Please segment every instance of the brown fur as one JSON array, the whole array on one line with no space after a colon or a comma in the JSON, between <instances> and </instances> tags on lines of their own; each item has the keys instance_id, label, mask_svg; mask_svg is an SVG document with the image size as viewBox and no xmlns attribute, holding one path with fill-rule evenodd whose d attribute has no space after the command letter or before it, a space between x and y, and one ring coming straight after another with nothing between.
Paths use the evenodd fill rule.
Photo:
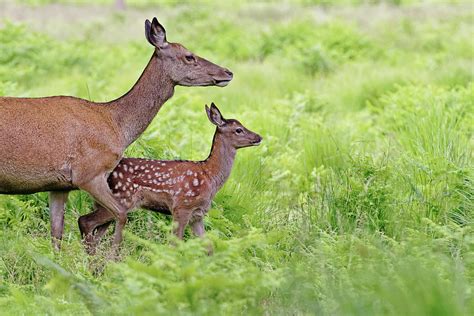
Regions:
<instances>
[{"instance_id":1,"label":"brown fur","mask_svg":"<svg viewBox=\"0 0 474 316\"><path fill-rule=\"evenodd\" d=\"M203 236L204 232L203 217L207 212L215 195L229 177L237 149L249 146L258 145L262 139L259 135L246 129L241 123L235 120L224 120L217 108L212 104L211 109L207 109L210 121L217 126L210 155L205 161L167 161L131 158L123 158L108 179L109 185L114 195L126 208L127 212L139 207L172 215L176 224L175 233L178 238L182 238L185 226L191 224L194 233L198 236ZM86 248L90 253L94 253L97 244L109 225L115 218L100 205L96 205L94 212L80 217L79 222L81 233L85 240Z\"/></svg>"},{"instance_id":2,"label":"brown fur","mask_svg":"<svg viewBox=\"0 0 474 316\"><path fill-rule=\"evenodd\" d=\"M104 103L97 103L69 96L59 96L39 98L0 97L0 194L25 194L51 190L50 205L52 221L52 235L54 244L58 249L63 230L64 203L70 190L82 188L120 220L119 215L125 210L114 198L107 185L107 177L119 162L126 147L132 143L146 128L164 103L173 95L175 85L195 86L216 85L225 86L232 78L231 72L191 53L181 45L167 42L164 29L154 17L153 22L146 21L146 38L155 48L153 55L138 81L128 93L116 100ZM116 231L117 244L121 239L121 231Z\"/></svg>"}]
</instances>

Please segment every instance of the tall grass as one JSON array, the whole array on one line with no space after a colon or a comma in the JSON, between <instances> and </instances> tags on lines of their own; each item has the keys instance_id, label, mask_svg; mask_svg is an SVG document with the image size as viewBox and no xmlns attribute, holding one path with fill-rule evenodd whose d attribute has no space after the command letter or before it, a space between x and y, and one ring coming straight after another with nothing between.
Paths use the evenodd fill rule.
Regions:
<instances>
[{"instance_id":1,"label":"tall grass","mask_svg":"<svg viewBox=\"0 0 474 316\"><path fill-rule=\"evenodd\" d=\"M474 104L472 24L473 13L462 4L411 6L412 1L393 1L398 6L366 7L332 6L323 1L299 1L295 3L207 3L199 5L169 3L160 7L142 0L129 2L132 10L107 14L91 23L64 25L64 34L75 34L58 40L46 27L34 29L35 21L27 25L5 20L0 32L0 95L33 96L68 94L98 101L109 100L126 92L137 78L152 53L139 28L133 36L120 36L155 12L168 30L168 40L184 43L189 49L234 71L236 77L227 88L177 88L175 95L162 109L146 132L126 151L127 156L173 159L205 159L210 149L213 130L202 107L214 100L226 117L236 118L265 137L261 147L240 150L230 179L216 197L205 223L208 234L207 240L196 240L187 232L186 241L170 247L170 218L142 210L131 214L120 262L114 263L104 260L110 241L106 239L98 257L86 257L80 241L76 218L91 210L91 200L84 192L74 192L67 203L65 236L62 253L54 253L50 247L48 206L45 192L28 196L0 196L0 314L132 314L214 315L218 314L333 315L466 315L474 312L474 229L473 142ZM38 7L51 1L21 1L23 8ZM211 258L205 254L208 241L214 245L215 253ZM87 11L91 2L85 0L76 10ZM383 7L386 20L376 16ZM111 5L109 0L95 4Z\"/></svg>"}]
</instances>

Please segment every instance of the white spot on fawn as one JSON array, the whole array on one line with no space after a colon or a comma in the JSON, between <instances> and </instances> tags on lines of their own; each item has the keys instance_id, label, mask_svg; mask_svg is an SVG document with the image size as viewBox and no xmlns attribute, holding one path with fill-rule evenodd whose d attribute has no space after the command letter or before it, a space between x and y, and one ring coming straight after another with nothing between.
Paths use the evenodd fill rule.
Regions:
<instances>
[{"instance_id":1,"label":"white spot on fawn","mask_svg":"<svg viewBox=\"0 0 474 316\"><path fill-rule=\"evenodd\" d=\"M118 175L121 180L123 178L123 174L120 172L119 171Z\"/></svg>"},{"instance_id":2,"label":"white spot on fawn","mask_svg":"<svg viewBox=\"0 0 474 316\"><path fill-rule=\"evenodd\" d=\"M199 181L196 177L194 180L193 178L193 186L198 186L199 185Z\"/></svg>"},{"instance_id":3,"label":"white spot on fawn","mask_svg":"<svg viewBox=\"0 0 474 316\"><path fill-rule=\"evenodd\" d=\"M126 171L127 172L128 171L128 167L125 163L123 166L125 172Z\"/></svg>"},{"instance_id":4,"label":"white spot on fawn","mask_svg":"<svg viewBox=\"0 0 474 316\"><path fill-rule=\"evenodd\" d=\"M117 176L117 172L114 171L113 173L113 177L116 178Z\"/></svg>"}]
</instances>

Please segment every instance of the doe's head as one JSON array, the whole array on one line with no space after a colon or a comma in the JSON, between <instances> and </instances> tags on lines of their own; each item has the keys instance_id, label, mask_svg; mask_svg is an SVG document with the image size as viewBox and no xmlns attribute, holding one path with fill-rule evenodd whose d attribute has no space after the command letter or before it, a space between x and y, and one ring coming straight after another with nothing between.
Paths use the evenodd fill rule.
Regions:
<instances>
[{"instance_id":1,"label":"doe's head","mask_svg":"<svg viewBox=\"0 0 474 316\"><path fill-rule=\"evenodd\" d=\"M175 84L183 86L215 86L224 87L233 79L233 73L229 70L198 56L190 51L180 44L168 42L166 38L166 32L164 28L155 17L150 23L149 19L145 21L145 35L149 43L155 47L155 54L163 62L166 73Z\"/></svg>"},{"instance_id":2,"label":"doe's head","mask_svg":"<svg viewBox=\"0 0 474 316\"><path fill-rule=\"evenodd\" d=\"M222 134L229 143L235 148L240 148L252 146L257 146L262 142L262 137L258 134L249 130L241 124L238 120L232 119L224 119L221 113L215 104L211 102L211 107L205 106L206 112L210 122L217 126L217 133Z\"/></svg>"}]
</instances>

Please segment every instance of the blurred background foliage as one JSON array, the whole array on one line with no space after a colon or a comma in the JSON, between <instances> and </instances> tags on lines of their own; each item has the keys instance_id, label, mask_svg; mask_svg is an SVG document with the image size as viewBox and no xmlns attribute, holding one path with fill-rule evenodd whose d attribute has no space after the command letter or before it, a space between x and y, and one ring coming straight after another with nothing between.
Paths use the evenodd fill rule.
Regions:
<instances>
[{"instance_id":1,"label":"blurred background foliage","mask_svg":"<svg viewBox=\"0 0 474 316\"><path fill-rule=\"evenodd\" d=\"M45 315L61 314L172 315L260 314L271 315L465 315L474 313L474 220L473 145L474 108L473 59L474 11L471 3L459 1L344 1L203 1L195 2L127 0L121 10L113 0L4 0L0 2L0 96L72 95L96 101L110 100L124 94L138 78L153 51L143 37L143 21L156 15L167 30L168 40L182 43L192 51L232 70L236 77L227 88L177 88L174 97L164 106L146 132L127 151L126 155L162 159L204 159L209 151L213 130L204 113L204 104L215 101L226 117L236 118L265 137L262 146L239 151L231 178L215 199L206 222L209 241L190 239L173 247L169 246L170 219L144 210L131 214L120 263L105 261L108 245L105 241L100 256L88 257L82 248L76 219L90 210L92 202L84 192L73 192L67 205L65 237L62 253L51 252L47 195L43 193L26 196L0 196L0 314ZM208 241L214 244L215 254L209 258L204 251Z\"/></svg>"}]
</instances>

